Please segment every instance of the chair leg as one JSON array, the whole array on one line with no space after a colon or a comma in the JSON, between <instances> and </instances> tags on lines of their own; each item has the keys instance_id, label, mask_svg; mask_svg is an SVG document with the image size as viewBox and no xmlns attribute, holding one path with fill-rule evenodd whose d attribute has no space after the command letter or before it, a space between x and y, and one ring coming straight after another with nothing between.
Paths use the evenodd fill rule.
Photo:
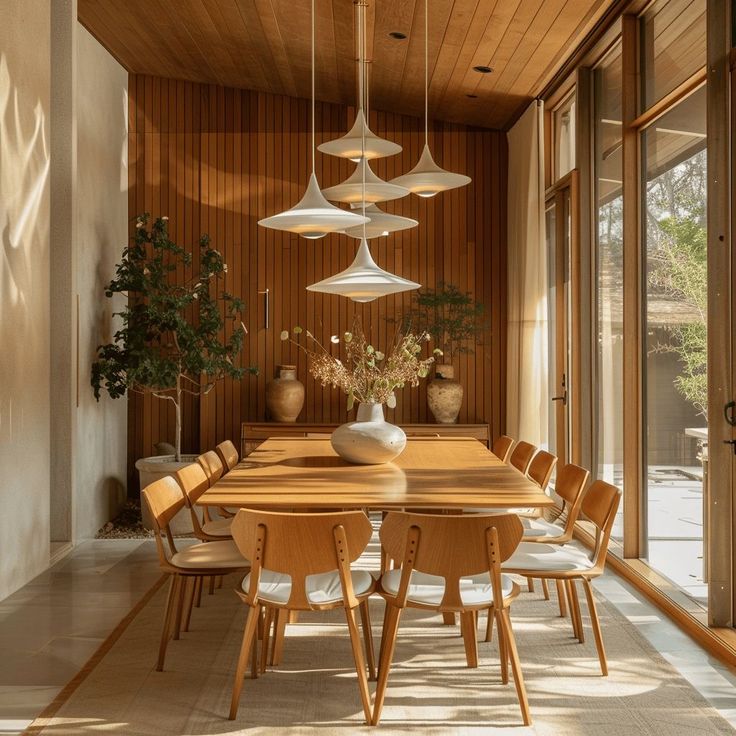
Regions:
<instances>
[{"instance_id":1,"label":"chair leg","mask_svg":"<svg viewBox=\"0 0 736 736\"><path fill-rule=\"evenodd\" d=\"M591 624L593 631L599 658L602 675L607 677L608 673L607 662L597 610L593 594L591 583L589 579L583 577L583 584L585 592L591 620Z\"/></svg>"},{"instance_id":2,"label":"chair leg","mask_svg":"<svg viewBox=\"0 0 736 736\"><path fill-rule=\"evenodd\" d=\"M174 627L173 640L179 640L180 638L181 626L185 595L186 585L186 577L182 576L178 576L180 579L178 586L175 602L176 607L175 612Z\"/></svg>"},{"instance_id":3,"label":"chair leg","mask_svg":"<svg viewBox=\"0 0 736 736\"><path fill-rule=\"evenodd\" d=\"M578 623L575 614L575 608L572 596L572 592L569 580L565 580L564 584L566 592L567 601L574 637L578 639Z\"/></svg>"},{"instance_id":4,"label":"chair leg","mask_svg":"<svg viewBox=\"0 0 736 736\"><path fill-rule=\"evenodd\" d=\"M374 702L373 714L371 725L378 725L380 718L384 701L388 678L395 647L399 623L401 615L401 609L387 602L384 622L383 639L379 660L378 679Z\"/></svg>"},{"instance_id":5,"label":"chair leg","mask_svg":"<svg viewBox=\"0 0 736 736\"><path fill-rule=\"evenodd\" d=\"M360 610L362 627L363 631L369 680L375 681L377 676L376 671L375 653L368 599L360 602Z\"/></svg>"},{"instance_id":6,"label":"chair leg","mask_svg":"<svg viewBox=\"0 0 736 736\"><path fill-rule=\"evenodd\" d=\"M534 582L533 578L529 577L527 577L528 592L533 593L535 589Z\"/></svg>"},{"instance_id":7,"label":"chair leg","mask_svg":"<svg viewBox=\"0 0 736 736\"><path fill-rule=\"evenodd\" d=\"M285 629L291 613L286 609L281 608L276 610L276 616L275 618L273 644L270 659L270 664L274 666L279 665L281 661L285 636Z\"/></svg>"},{"instance_id":8,"label":"chair leg","mask_svg":"<svg viewBox=\"0 0 736 736\"><path fill-rule=\"evenodd\" d=\"M265 607L265 615L261 648L261 653L259 669L259 673L265 673L270 647L270 636L274 615L274 609L270 607Z\"/></svg>"},{"instance_id":9,"label":"chair leg","mask_svg":"<svg viewBox=\"0 0 736 736\"><path fill-rule=\"evenodd\" d=\"M254 636L256 632L260 615L261 606L257 605L250 608L244 629L243 639L237 665L234 682L229 715L229 720L234 720L237 715L242 687L250 651L254 644Z\"/></svg>"},{"instance_id":10,"label":"chair leg","mask_svg":"<svg viewBox=\"0 0 736 736\"><path fill-rule=\"evenodd\" d=\"M194 595L196 584L196 578L192 577L187 577L185 580L185 605L182 626L183 632L188 632L189 628L190 622L194 599Z\"/></svg>"},{"instance_id":11,"label":"chair leg","mask_svg":"<svg viewBox=\"0 0 736 736\"><path fill-rule=\"evenodd\" d=\"M456 621L455 620L455 614L452 612L445 612L441 615L443 616L443 625L455 625Z\"/></svg>"},{"instance_id":12,"label":"chair leg","mask_svg":"<svg viewBox=\"0 0 736 736\"><path fill-rule=\"evenodd\" d=\"M178 582L178 575L171 575L171 578L163 624L156 670L160 672L163 668L168 641L170 637L174 606L174 601L177 594Z\"/></svg>"},{"instance_id":13,"label":"chair leg","mask_svg":"<svg viewBox=\"0 0 736 736\"><path fill-rule=\"evenodd\" d=\"M491 642L493 635L493 624L495 616L494 609L490 608L487 612L488 612L485 638L485 642Z\"/></svg>"},{"instance_id":14,"label":"chair leg","mask_svg":"<svg viewBox=\"0 0 736 736\"><path fill-rule=\"evenodd\" d=\"M499 626L503 626L516 689L524 725L528 726L531 725L531 718L527 696L519 659L518 652L512 627L508 608L503 610L499 619Z\"/></svg>"},{"instance_id":15,"label":"chair leg","mask_svg":"<svg viewBox=\"0 0 736 736\"><path fill-rule=\"evenodd\" d=\"M215 580L216 576L209 576L209 588L208 592L210 596L214 594L215 586Z\"/></svg>"},{"instance_id":16,"label":"chair leg","mask_svg":"<svg viewBox=\"0 0 736 736\"><path fill-rule=\"evenodd\" d=\"M508 669L509 657L508 646L504 632L503 622L500 620L503 614L500 610L494 617L498 619L498 629L499 653L502 684L508 684Z\"/></svg>"},{"instance_id":17,"label":"chair leg","mask_svg":"<svg viewBox=\"0 0 736 736\"><path fill-rule=\"evenodd\" d=\"M474 611L465 611L460 613L460 618L461 632L463 637L465 649L467 665L470 668L478 668L478 663L477 642L476 631L474 624Z\"/></svg>"},{"instance_id":18,"label":"chair leg","mask_svg":"<svg viewBox=\"0 0 736 736\"><path fill-rule=\"evenodd\" d=\"M565 592L565 587L563 582L560 578L555 581L556 585L558 601L560 613L560 617L566 617L567 615L566 599Z\"/></svg>"},{"instance_id":19,"label":"chair leg","mask_svg":"<svg viewBox=\"0 0 736 736\"><path fill-rule=\"evenodd\" d=\"M581 644L585 642L585 636L577 588L576 584L576 580L572 579L569 582L572 599L575 609L575 614L577 622L577 633L578 639Z\"/></svg>"},{"instance_id":20,"label":"chair leg","mask_svg":"<svg viewBox=\"0 0 736 736\"><path fill-rule=\"evenodd\" d=\"M195 595L195 606L200 609L201 605L201 598L203 578L202 576L196 576L195 587L196 588Z\"/></svg>"},{"instance_id":21,"label":"chair leg","mask_svg":"<svg viewBox=\"0 0 736 736\"><path fill-rule=\"evenodd\" d=\"M220 575L216 577L217 583L217 588L220 588L220 590L223 586L223 577L224 576Z\"/></svg>"},{"instance_id":22,"label":"chair leg","mask_svg":"<svg viewBox=\"0 0 736 736\"><path fill-rule=\"evenodd\" d=\"M349 608L345 608L346 617L356 669L359 689L365 717L367 724L370 724L372 716L370 697L366 672L366 663L364 657L354 610Z\"/></svg>"},{"instance_id":23,"label":"chair leg","mask_svg":"<svg viewBox=\"0 0 736 736\"><path fill-rule=\"evenodd\" d=\"M550 600L549 590L547 580L544 578L541 579L541 584L544 597L544 600Z\"/></svg>"}]
</instances>

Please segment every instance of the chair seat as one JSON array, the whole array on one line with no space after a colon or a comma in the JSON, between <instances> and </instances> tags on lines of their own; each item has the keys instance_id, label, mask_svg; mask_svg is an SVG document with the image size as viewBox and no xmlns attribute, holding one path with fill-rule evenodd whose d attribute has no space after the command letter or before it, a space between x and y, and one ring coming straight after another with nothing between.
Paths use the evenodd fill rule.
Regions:
<instances>
[{"instance_id":1,"label":"chair seat","mask_svg":"<svg viewBox=\"0 0 736 736\"><path fill-rule=\"evenodd\" d=\"M243 557L232 540L196 544L182 549L172 556L170 563L179 568L196 570L197 569L222 568L241 569L249 566L250 562Z\"/></svg>"},{"instance_id":2,"label":"chair seat","mask_svg":"<svg viewBox=\"0 0 736 736\"><path fill-rule=\"evenodd\" d=\"M222 519L217 519L206 522L202 525L202 530L207 534L213 536L218 536L227 537L231 536L231 532L232 518L226 518Z\"/></svg>"},{"instance_id":3,"label":"chair seat","mask_svg":"<svg viewBox=\"0 0 736 736\"><path fill-rule=\"evenodd\" d=\"M311 604L328 604L341 601L343 597L339 574L337 570L332 572L306 576L306 586L307 598ZM284 605L288 602L291 592L291 576L284 574L262 569L259 586L259 597L263 602ZM359 597L369 592L374 584L374 578L369 572L362 570L351 570L354 594ZM243 579L242 588L247 594L250 584L250 573Z\"/></svg>"},{"instance_id":4,"label":"chair seat","mask_svg":"<svg viewBox=\"0 0 736 736\"><path fill-rule=\"evenodd\" d=\"M445 578L417 571L413 571L407 597L408 601L424 605L439 606L444 596L445 588ZM464 605L493 604L493 595L489 574L486 573L460 580L460 591L461 599ZM381 578L381 585L384 591L392 595L396 595L399 589L401 574L401 569L393 569L384 573ZM502 576L502 593L505 598L513 592L513 580L506 576Z\"/></svg>"},{"instance_id":5,"label":"chair seat","mask_svg":"<svg viewBox=\"0 0 736 736\"><path fill-rule=\"evenodd\" d=\"M593 568L593 563L584 552L570 545L558 545L530 542L522 542L517 548L513 555L503 563L503 570L517 572L522 574L526 571L547 571L551 572L586 571Z\"/></svg>"},{"instance_id":6,"label":"chair seat","mask_svg":"<svg viewBox=\"0 0 736 736\"><path fill-rule=\"evenodd\" d=\"M542 518L522 518L522 522L524 529L523 533L524 537L544 537L552 539L560 537L564 534L565 529Z\"/></svg>"},{"instance_id":7,"label":"chair seat","mask_svg":"<svg viewBox=\"0 0 736 736\"><path fill-rule=\"evenodd\" d=\"M522 517L522 523L526 517L532 517L536 518L540 513L539 509L531 508L474 508L464 508L463 513L484 514L515 514Z\"/></svg>"}]
</instances>

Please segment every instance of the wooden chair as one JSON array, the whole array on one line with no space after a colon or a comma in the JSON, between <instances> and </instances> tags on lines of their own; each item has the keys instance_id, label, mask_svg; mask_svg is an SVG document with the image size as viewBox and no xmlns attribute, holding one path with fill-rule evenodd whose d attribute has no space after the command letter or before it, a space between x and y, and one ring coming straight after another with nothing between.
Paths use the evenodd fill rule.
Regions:
<instances>
[{"instance_id":1,"label":"wooden chair","mask_svg":"<svg viewBox=\"0 0 736 736\"><path fill-rule=\"evenodd\" d=\"M214 576L237 572L246 572L251 565L241 554L232 540L197 544L177 550L169 525L170 521L185 505L185 500L180 486L175 478L167 476L151 484L142 490L141 495L150 512L153 521L159 561L162 570L171 576L171 581L164 619L156 670L162 671L168 642L171 637L178 640L181 630L187 631L195 592L196 582L204 576Z\"/></svg>"},{"instance_id":2,"label":"wooden chair","mask_svg":"<svg viewBox=\"0 0 736 736\"><path fill-rule=\"evenodd\" d=\"M526 473L528 478L535 482L543 491L546 490L557 462L557 457L549 452L544 450L539 450L534 456L530 463Z\"/></svg>"},{"instance_id":3,"label":"wooden chair","mask_svg":"<svg viewBox=\"0 0 736 736\"><path fill-rule=\"evenodd\" d=\"M234 682L229 719L234 719L237 714L245 670L254 641L262 607L280 612L344 608L356 667L359 689L366 721L371 722L371 710L365 659L355 618L355 607L360 609L370 677L376 677L368 603L368 598L375 588L375 580L367 571L351 569L350 564L359 558L372 538L372 528L368 517L361 511L329 513L280 513L240 509L232 525L233 537L242 554L252 559L252 570L244 579L238 594L249 608ZM269 646L269 626L265 627L262 645L262 661ZM257 668L254 661L252 675L257 677Z\"/></svg>"},{"instance_id":4,"label":"wooden chair","mask_svg":"<svg viewBox=\"0 0 736 736\"><path fill-rule=\"evenodd\" d=\"M199 499L210 486L209 480L201 464L197 462L188 465L177 471L174 475L184 494L186 504L190 511L194 533L197 538L205 542L222 540L231 538L231 531L232 517L213 520L210 515L207 507L198 507L196 504ZM203 514L201 519L199 513Z\"/></svg>"},{"instance_id":5,"label":"wooden chair","mask_svg":"<svg viewBox=\"0 0 736 736\"><path fill-rule=\"evenodd\" d=\"M210 450L198 456L196 460L202 467L208 480L210 486L217 482L225 474L225 468L221 457L215 450Z\"/></svg>"},{"instance_id":6,"label":"wooden chair","mask_svg":"<svg viewBox=\"0 0 736 736\"><path fill-rule=\"evenodd\" d=\"M575 581L581 580L584 587L602 673L607 676L608 671L601 631L590 580L603 574L612 527L622 494L616 487L601 480L596 480L582 498L581 511L595 526L598 531L596 545L591 556L571 545L563 545L547 542L523 542L503 566L504 572L544 579L559 581L565 585L568 591L574 633L580 642L584 643L584 635Z\"/></svg>"},{"instance_id":7,"label":"wooden chair","mask_svg":"<svg viewBox=\"0 0 736 736\"><path fill-rule=\"evenodd\" d=\"M224 466L226 474L237 465L239 458L238 452L234 444L229 440L225 440L216 446L216 452L220 457Z\"/></svg>"},{"instance_id":8,"label":"wooden chair","mask_svg":"<svg viewBox=\"0 0 736 736\"><path fill-rule=\"evenodd\" d=\"M577 520L589 472L580 466L568 464L558 472L555 485L555 492L562 500L562 507L558 510L555 521L565 517L565 525L562 527L539 516L521 516L524 528L523 542L547 542L559 544L567 543L572 539L574 527ZM540 451L531 463L528 476L540 484L541 489L546 490L553 469L557 459L550 455L554 460L552 466L545 469L543 461L538 462L533 478L532 470L539 456L549 455L544 451ZM556 581L557 593L560 616L565 617L567 613L565 587L561 581ZM489 615L485 640L491 641L493 619ZM542 579L542 589L545 600L549 600L549 591L547 579ZM533 577L527 577L529 591L534 592Z\"/></svg>"},{"instance_id":9,"label":"wooden chair","mask_svg":"<svg viewBox=\"0 0 736 736\"><path fill-rule=\"evenodd\" d=\"M509 457L509 463L522 473L526 474L533 457L537 450L536 446L524 441L519 441Z\"/></svg>"},{"instance_id":10,"label":"wooden chair","mask_svg":"<svg viewBox=\"0 0 736 736\"><path fill-rule=\"evenodd\" d=\"M401 613L407 607L460 614L461 627L468 665L475 668L478 664L476 634L477 612L491 606L498 622L502 681L508 683L508 664L510 660L524 724L529 726L531 718L517 650L509 614L511 601L519 594L519 586L509 578L501 575L501 563L512 555L522 536L522 524L516 515L448 516L397 512L390 512L386 517L380 531L381 542L390 557L402 561L401 568L383 573L377 590L387 603L379 661L379 672L372 723L377 726L381 714Z\"/></svg>"},{"instance_id":11,"label":"wooden chair","mask_svg":"<svg viewBox=\"0 0 736 736\"><path fill-rule=\"evenodd\" d=\"M502 435L493 442L492 449L493 454L505 463L508 462L510 453L515 441L510 436Z\"/></svg>"}]
</instances>

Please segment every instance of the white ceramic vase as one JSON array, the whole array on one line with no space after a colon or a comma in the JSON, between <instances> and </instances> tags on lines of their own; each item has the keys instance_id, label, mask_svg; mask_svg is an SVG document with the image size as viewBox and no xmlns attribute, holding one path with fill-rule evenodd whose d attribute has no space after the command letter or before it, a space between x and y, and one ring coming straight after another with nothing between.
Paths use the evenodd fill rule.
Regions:
<instances>
[{"instance_id":1,"label":"white ceramic vase","mask_svg":"<svg viewBox=\"0 0 736 736\"><path fill-rule=\"evenodd\" d=\"M406 435L402 429L385 421L382 403L361 403L358 408L356 421L345 423L333 431L331 438L332 447L338 455L349 462L359 464L380 464L390 462L404 450L406 443Z\"/></svg>"}]
</instances>

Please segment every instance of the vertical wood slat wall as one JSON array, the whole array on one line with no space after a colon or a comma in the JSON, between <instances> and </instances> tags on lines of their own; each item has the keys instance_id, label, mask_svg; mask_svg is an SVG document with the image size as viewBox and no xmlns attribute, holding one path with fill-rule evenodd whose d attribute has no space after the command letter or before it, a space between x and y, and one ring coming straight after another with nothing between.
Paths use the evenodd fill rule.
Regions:
<instances>
[{"instance_id":1,"label":"vertical wood slat wall","mask_svg":"<svg viewBox=\"0 0 736 736\"><path fill-rule=\"evenodd\" d=\"M315 242L258 227L257 220L290 207L301 197L309 172L309 104L308 100L141 75L129 76L129 214L167 215L173 240L191 250L206 231L229 265L225 288L247 303L244 319L248 331L242 360L260 367L260 375L239 381L224 380L204 400L185 399L182 442L184 452L198 452L228 438L238 443L241 421L266 420L265 387L279 363L296 363L307 393L301 421L337 423L348 420L343 396L338 390L324 389L308 376L305 355L281 342L280 331L300 324L324 341L350 328L353 313L361 314L367 333L376 346L387 346L396 328L385 319L395 317L410 304L410 294L391 296L360 306L343 298L306 292L306 286L349 266L359 241L334 234ZM457 376L466 389L459 422L489 422L494 436L502 432L505 414L506 270L506 139L502 132L437 122L431 123L430 143L441 166L470 175L471 185L426 200L413 196L380 205L388 211L418 219L419 227L370 242L378 265L431 288L444 279L485 303L489 327L473 353L455 359ZM170 402L132 395L129 401L129 449L130 487L137 486L132 467L137 458L151 454L157 441L173 441L174 421ZM403 145L403 152L373 163L377 175L388 179L408 170L417 162L424 142L423 121L407 116L371 111L371 129ZM387 418L395 422L431 422L424 381L418 389L405 389ZM352 108L318 102L316 108L317 143L342 135L353 120ZM317 153L316 168L321 187L339 183L351 173L355 164ZM265 289L270 297L269 329L265 329Z\"/></svg>"}]
</instances>

